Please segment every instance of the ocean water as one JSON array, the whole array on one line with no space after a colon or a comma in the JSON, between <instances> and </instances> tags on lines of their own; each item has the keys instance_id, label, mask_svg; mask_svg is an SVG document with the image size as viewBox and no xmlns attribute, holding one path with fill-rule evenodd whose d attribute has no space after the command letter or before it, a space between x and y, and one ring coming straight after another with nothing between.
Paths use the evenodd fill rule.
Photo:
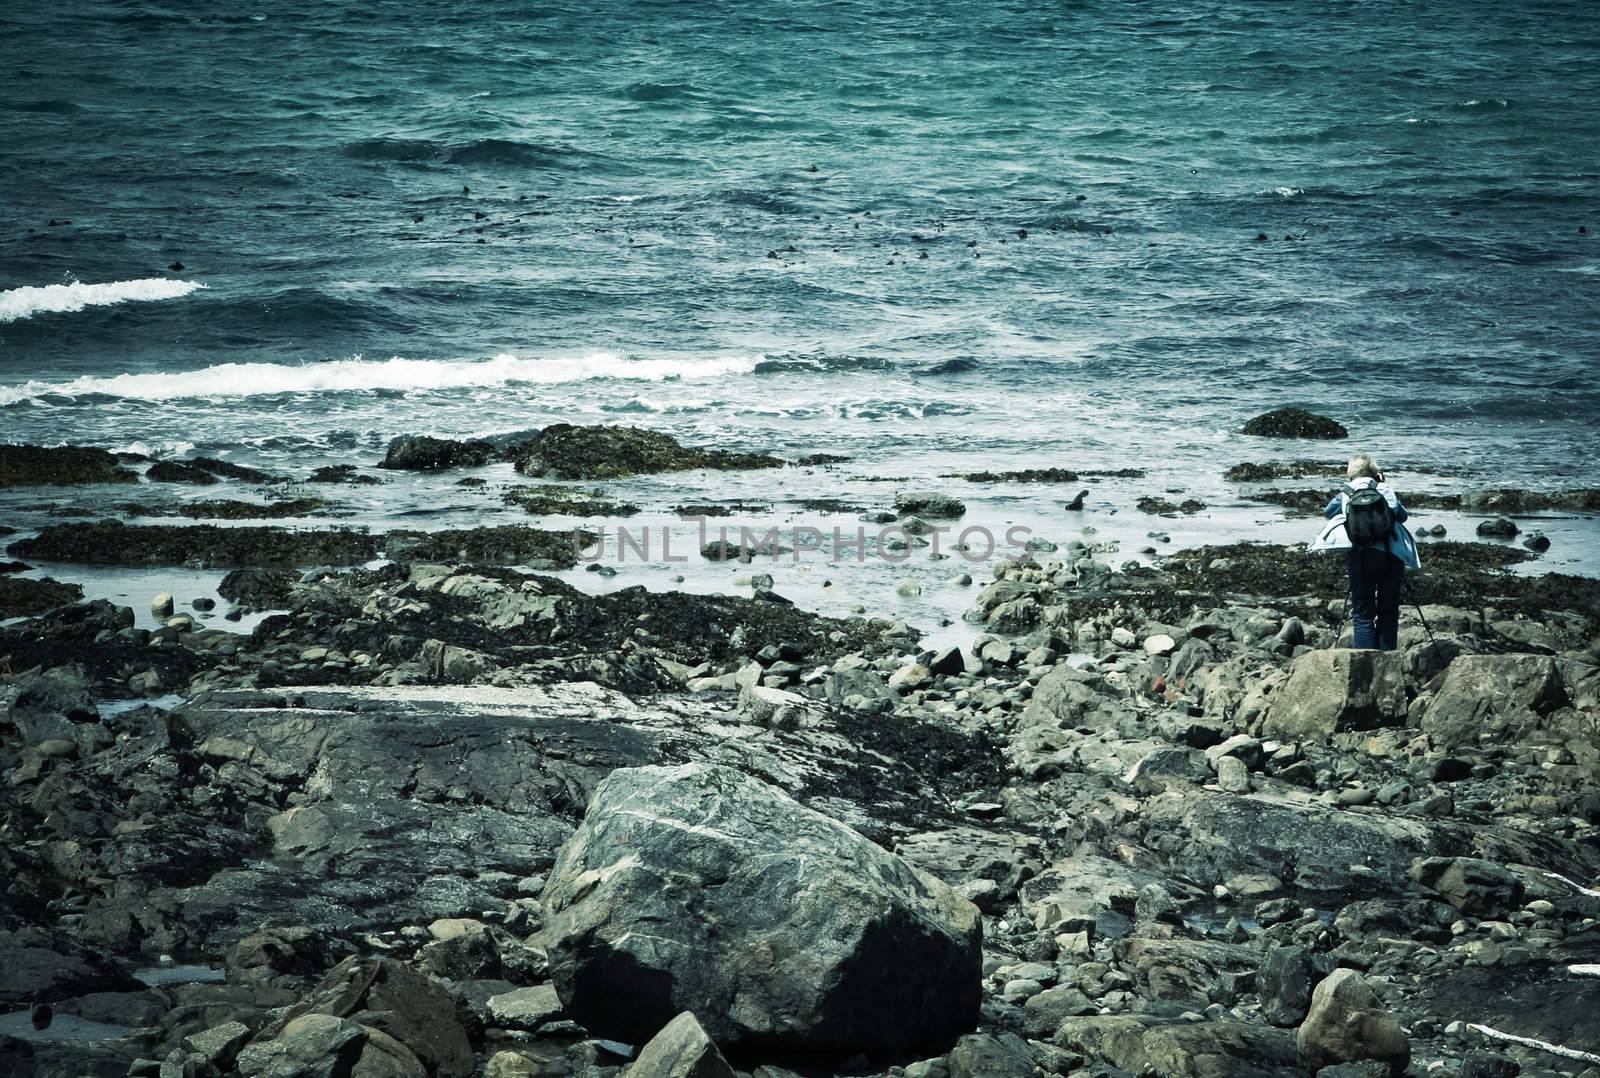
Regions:
<instances>
[{"instance_id":1,"label":"ocean water","mask_svg":"<svg viewBox=\"0 0 1600 1078\"><path fill-rule=\"evenodd\" d=\"M0 24L0 438L215 455L298 475L324 463L373 464L394 434L486 435L556 422L631 422L718 447L852 456L847 467L623 484L663 512L674 500L848 498L879 504L911 484L954 489L997 521L1028 521L1061 541L1085 522L1058 512L1062 492L941 481L947 472L1010 467L1147 468L1147 478L1095 483L1092 524L1134 550L1154 527L1175 540L1300 536L1310 526L1240 500L1220 474L1237 461L1374 451L1409 489L1598 486L1600 318L1600 5L1581 3L1283 3L917 5L887 2L520 4L84 1L7 6ZM517 519L495 499L455 491L452 477L405 478L349 496L349 521L375 524ZM1235 433L1255 413L1291 403L1331 414L1351 427L1351 443L1282 446ZM1550 521L1553 566L1600 570L1585 521ZM1148 520L1130 508L1139 493L1196 495L1212 507L1196 519Z\"/></svg>"}]
</instances>

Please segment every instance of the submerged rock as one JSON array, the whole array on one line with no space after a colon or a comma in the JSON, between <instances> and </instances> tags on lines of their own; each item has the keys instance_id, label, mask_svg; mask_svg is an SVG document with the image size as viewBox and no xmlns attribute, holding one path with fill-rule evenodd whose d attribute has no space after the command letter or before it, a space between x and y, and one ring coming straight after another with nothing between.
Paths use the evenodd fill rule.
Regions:
<instances>
[{"instance_id":1,"label":"submerged rock","mask_svg":"<svg viewBox=\"0 0 1600 1078\"><path fill-rule=\"evenodd\" d=\"M570 1014L592 1031L638 1042L686 1009L696 1012L719 1042L834 1053L899 1052L946 1044L976 1023L980 988L981 924L977 910L947 887L835 821L797 804L780 790L730 768L697 764L616 771L598 788L581 825L559 854L543 896L552 916L546 931L555 983Z\"/></svg>"}]
</instances>

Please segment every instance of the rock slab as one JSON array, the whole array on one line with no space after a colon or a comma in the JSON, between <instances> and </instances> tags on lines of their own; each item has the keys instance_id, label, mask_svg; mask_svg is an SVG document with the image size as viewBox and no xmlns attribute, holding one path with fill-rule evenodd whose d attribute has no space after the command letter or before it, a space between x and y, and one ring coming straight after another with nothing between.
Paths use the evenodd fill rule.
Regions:
<instances>
[{"instance_id":1,"label":"rock slab","mask_svg":"<svg viewBox=\"0 0 1600 1078\"><path fill-rule=\"evenodd\" d=\"M980 996L981 922L976 908L938 880L878 847L838 821L806 808L775 787L721 765L691 764L620 769L599 785L578 829L561 849L544 892L552 978L569 1015L596 1034L640 1044L685 1010L704 1017L706 1032L722 1044L841 1053L895 1053L946 1046L976 1023Z\"/></svg>"}]
</instances>

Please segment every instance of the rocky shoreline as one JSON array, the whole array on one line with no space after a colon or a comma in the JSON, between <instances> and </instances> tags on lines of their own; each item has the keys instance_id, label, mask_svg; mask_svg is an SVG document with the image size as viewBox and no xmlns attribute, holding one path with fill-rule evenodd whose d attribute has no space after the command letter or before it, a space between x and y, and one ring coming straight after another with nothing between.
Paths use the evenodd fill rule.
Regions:
<instances>
[{"instance_id":1,"label":"rocky shoreline","mask_svg":"<svg viewBox=\"0 0 1600 1078\"><path fill-rule=\"evenodd\" d=\"M750 598L627 589L592 596L549 574L573 556L571 536L527 526L428 532L116 524L62 523L10 544L8 557L85 564L167 564L214 569L233 611L272 611L246 635L208 627L163 595L160 628L136 628L131 609L0 572L9 623L0 627L5 719L0 725L0 1012L0 1057L19 1075L378 1076L977 1075L1548 1075L1600 1068L1600 581L1503 571L1526 551L1497 544L1432 541L1394 654L1347 651L1340 562L1264 543L1190 549L1138 566L1079 540L988 566L967 618L980 629L969 647L923 647L918 629L888 617L821 618L758 586ZM528 447L397 439L384 466L442 469L501 453L526 475L593 481L638 469L778 467L776 459L556 427ZM74 451L44 484L113 481L126 462ZM931 519L961 515L956 498L904 490L897 509ZM529 511L606 493L555 487L529 494ZM0 459L8 483L49 457ZM1266 471L1318 475L1306 461Z\"/></svg>"}]
</instances>

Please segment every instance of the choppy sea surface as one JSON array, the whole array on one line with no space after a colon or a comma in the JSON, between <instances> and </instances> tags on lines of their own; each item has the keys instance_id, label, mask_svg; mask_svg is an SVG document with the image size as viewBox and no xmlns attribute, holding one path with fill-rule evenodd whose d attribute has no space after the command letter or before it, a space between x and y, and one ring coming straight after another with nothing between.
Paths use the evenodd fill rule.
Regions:
<instances>
[{"instance_id":1,"label":"choppy sea surface","mask_svg":"<svg viewBox=\"0 0 1600 1078\"><path fill-rule=\"evenodd\" d=\"M849 466L620 484L665 523L670 504L714 498L770 503L779 522L807 519L801 500L835 496L881 506L907 486L937 486L970 499L974 520L1026 523L1055 540L1116 536L1132 557L1155 529L1182 541L1306 537L1314 526L1242 501L1220 473L1238 461L1375 452L1403 489L1600 486L1600 155L1600 5L1577 3L1283 3L918 5L880 2L540 4L84 2L8 5L0 19L0 439L222 457L296 475L326 463L373 464L394 434L485 435L561 422L630 422L717 447L852 456ZM408 477L346 494L347 521L376 526L527 519L494 496L453 487L454 476ZM1043 466L1147 469L1146 479L1094 483L1086 517L1061 512L1065 491L940 480L949 472ZM1349 425L1349 443L1282 445L1237 434L1244 419L1278 405L1304 405ZM1551 567L1600 571L1590 521L1550 520ZM1132 499L1170 490L1209 503L1195 518L1145 518ZM876 568L849 589L854 602L905 580L906 567ZM913 621L956 608L899 593ZM615 580L666 584L665 570L637 568ZM844 602L794 582L823 608Z\"/></svg>"}]
</instances>

